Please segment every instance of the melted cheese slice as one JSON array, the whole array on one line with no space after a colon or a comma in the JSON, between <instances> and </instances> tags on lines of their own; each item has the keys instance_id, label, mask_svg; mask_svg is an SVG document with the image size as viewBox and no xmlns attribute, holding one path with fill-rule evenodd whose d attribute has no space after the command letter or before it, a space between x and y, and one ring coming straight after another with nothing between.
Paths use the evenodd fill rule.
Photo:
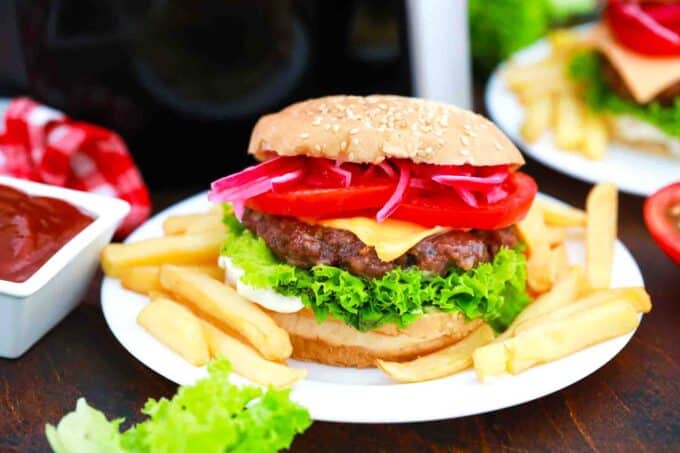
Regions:
<instances>
[{"instance_id":1,"label":"melted cheese slice","mask_svg":"<svg viewBox=\"0 0 680 453\"><path fill-rule=\"evenodd\" d=\"M587 42L604 54L620 74L636 101L640 103L646 103L650 101L663 90L680 80L680 57L650 58L634 52L617 43L605 25L601 24L592 29L586 38Z\"/></svg>"},{"instance_id":2,"label":"melted cheese slice","mask_svg":"<svg viewBox=\"0 0 680 453\"><path fill-rule=\"evenodd\" d=\"M405 253L420 241L430 236L443 233L451 230L451 228L443 227L429 228L405 221L387 219L380 224L374 219L361 217L334 219L318 221L320 225L349 231L353 233L365 244L374 248L379 259L386 262L392 261Z\"/></svg>"}]
</instances>

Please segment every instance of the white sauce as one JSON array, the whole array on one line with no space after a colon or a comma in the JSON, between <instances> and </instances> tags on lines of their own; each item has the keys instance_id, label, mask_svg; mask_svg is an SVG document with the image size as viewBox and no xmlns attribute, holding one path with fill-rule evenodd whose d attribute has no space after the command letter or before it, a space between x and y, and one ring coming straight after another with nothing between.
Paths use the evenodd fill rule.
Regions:
<instances>
[{"instance_id":1,"label":"white sauce","mask_svg":"<svg viewBox=\"0 0 680 453\"><path fill-rule=\"evenodd\" d=\"M680 140L669 136L656 127L648 123L627 115L623 115L616 118L615 123L616 133L625 140L634 142L641 141L660 143L666 146L672 155L680 157Z\"/></svg>"},{"instance_id":2,"label":"white sauce","mask_svg":"<svg viewBox=\"0 0 680 453\"><path fill-rule=\"evenodd\" d=\"M221 268L225 269L225 276L226 282L234 286L238 294L249 300L254 302L269 310L284 313L292 313L300 311L304 306L299 297L285 296L280 294L271 289L255 288L249 285L242 283L241 279L244 273L242 269L234 265L230 258L220 255L218 263Z\"/></svg>"}]
</instances>

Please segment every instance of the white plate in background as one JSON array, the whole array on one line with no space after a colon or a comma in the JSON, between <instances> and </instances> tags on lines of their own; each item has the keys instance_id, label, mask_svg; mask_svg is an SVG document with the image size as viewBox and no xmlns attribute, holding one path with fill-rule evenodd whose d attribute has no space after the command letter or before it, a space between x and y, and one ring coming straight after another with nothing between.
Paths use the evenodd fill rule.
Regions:
<instances>
[{"instance_id":1,"label":"white plate in background","mask_svg":"<svg viewBox=\"0 0 680 453\"><path fill-rule=\"evenodd\" d=\"M502 73L509 63L507 62L498 67L490 77L485 96L486 108L490 118L528 155L547 166L578 179L593 183L608 181L617 185L620 190L637 195L646 196L673 182L680 181L680 159L639 150L616 143L609 144L605 159L598 161L591 160L578 153L560 149L554 142L551 132L546 132L534 143L526 143L521 136L520 131L524 115L524 109L515 95L504 82ZM524 64L534 62L547 56L550 51L549 43L544 39L514 54L509 62Z\"/></svg>"}]
</instances>

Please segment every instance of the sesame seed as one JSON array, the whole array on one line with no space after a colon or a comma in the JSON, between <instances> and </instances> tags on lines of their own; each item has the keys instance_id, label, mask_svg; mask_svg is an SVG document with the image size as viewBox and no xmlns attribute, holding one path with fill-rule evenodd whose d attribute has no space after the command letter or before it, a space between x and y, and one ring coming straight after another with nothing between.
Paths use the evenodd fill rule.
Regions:
<instances>
[{"instance_id":1,"label":"sesame seed","mask_svg":"<svg viewBox=\"0 0 680 453\"><path fill-rule=\"evenodd\" d=\"M463 127L466 131L470 131L472 128L470 124L464 124Z\"/></svg>"},{"instance_id":2,"label":"sesame seed","mask_svg":"<svg viewBox=\"0 0 680 453\"><path fill-rule=\"evenodd\" d=\"M352 140L352 144L354 145L358 145L359 143L359 139L357 138L353 138Z\"/></svg>"},{"instance_id":3,"label":"sesame seed","mask_svg":"<svg viewBox=\"0 0 680 453\"><path fill-rule=\"evenodd\" d=\"M349 130L349 134L352 135L354 135L358 133L359 132L359 128L358 127L354 127Z\"/></svg>"},{"instance_id":4,"label":"sesame seed","mask_svg":"<svg viewBox=\"0 0 680 453\"><path fill-rule=\"evenodd\" d=\"M346 151L347 146L347 142L343 140L344 141L341 141L340 145L340 149L344 151L345 149Z\"/></svg>"},{"instance_id":5,"label":"sesame seed","mask_svg":"<svg viewBox=\"0 0 680 453\"><path fill-rule=\"evenodd\" d=\"M499 151L502 149L501 145L497 142L495 142L494 145L497 151L498 149Z\"/></svg>"},{"instance_id":6,"label":"sesame seed","mask_svg":"<svg viewBox=\"0 0 680 453\"><path fill-rule=\"evenodd\" d=\"M320 116L316 116L313 120L311 124L314 126L316 126L320 125L322 121L322 117Z\"/></svg>"},{"instance_id":7,"label":"sesame seed","mask_svg":"<svg viewBox=\"0 0 680 453\"><path fill-rule=\"evenodd\" d=\"M464 136L459 136L460 140L463 145L468 146L470 142L468 138Z\"/></svg>"},{"instance_id":8,"label":"sesame seed","mask_svg":"<svg viewBox=\"0 0 680 453\"><path fill-rule=\"evenodd\" d=\"M325 129L323 130L329 131L331 129L331 125L329 124L325 124L323 128Z\"/></svg>"},{"instance_id":9,"label":"sesame seed","mask_svg":"<svg viewBox=\"0 0 680 453\"><path fill-rule=\"evenodd\" d=\"M301 133L300 136L301 139L305 139L309 138L309 133L303 132L305 133Z\"/></svg>"},{"instance_id":10,"label":"sesame seed","mask_svg":"<svg viewBox=\"0 0 680 453\"><path fill-rule=\"evenodd\" d=\"M466 156L468 156L470 154L468 149L464 148L461 148L460 150L460 154Z\"/></svg>"},{"instance_id":11,"label":"sesame seed","mask_svg":"<svg viewBox=\"0 0 680 453\"><path fill-rule=\"evenodd\" d=\"M339 125L337 124L333 124L332 127L333 132L336 133L339 131Z\"/></svg>"},{"instance_id":12,"label":"sesame seed","mask_svg":"<svg viewBox=\"0 0 680 453\"><path fill-rule=\"evenodd\" d=\"M448 117L444 116L441 116L439 120L439 124L443 127L447 127L448 125Z\"/></svg>"},{"instance_id":13,"label":"sesame seed","mask_svg":"<svg viewBox=\"0 0 680 453\"><path fill-rule=\"evenodd\" d=\"M321 150L321 146L319 144L315 144L314 146L314 150L318 152L322 151Z\"/></svg>"}]
</instances>

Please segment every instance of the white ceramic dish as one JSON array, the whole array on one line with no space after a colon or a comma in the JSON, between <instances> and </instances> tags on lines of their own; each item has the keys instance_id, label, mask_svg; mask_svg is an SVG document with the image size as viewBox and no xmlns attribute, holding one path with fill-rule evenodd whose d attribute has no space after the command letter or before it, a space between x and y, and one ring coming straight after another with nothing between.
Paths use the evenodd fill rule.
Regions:
<instances>
[{"instance_id":1,"label":"white ceramic dish","mask_svg":"<svg viewBox=\"0 0 680 453\"><path fill-rule=\"evenodd\" d=\"M0 176L0 185L7 185L35 196L45 196L65 201L94 217L94 221L72 239L53 256L25 282L19 283L0 280L0 357L13 358L19 357L49 330L68 314L77 304L90 283L98 266L100 251L110 240L116 229L129 210L129 204L117 199Z\"/></svg>"},{"instance_id":2,"label":"white ceramic dish","mask_svg":"<svg viewBox=\"0 0 680 453\"><path fill-rule=\"evenodd\" d=\"M348 369L290 360L289 365L308 369L308 377L296 385L292 392L292 398L307 407L315 420L368 423L409 422L454 418L496 410L529 401L559 390L589 375L613 358L631 338L632 333L597 345L555 362L536 367L516 376L502 376L490 382L479 383L471 370L453 376L428 382L409 384L397 384L376 369ZM114 335L131 354L154 371L179 384L189 384L206 374L205 369L192 366L155 339L135 323L136 317L147 302L145 297L123 289L116 279L106 278L102 286L101 299L105 318ZM206 211L210 205L204 193L182 202L155 216L130 236L128 240L132 241L162 235L162 221L169 215ZM613 286L643 285L642 277L634 260L622 243L616 242L615 253ZM572 262L582 262L584 258L583 242L576 238L568 241L568 249ZM234 375L234 382L245 382L243 378Z\"/></svg>"},{"instance_id":3,"label":"white ceramic dish","mask_svg":"<svg viewBox=\"0 0 680 453\"><path fill-rule=\"evenodd\" d=\"M608 147L605 159L598 161L590 160L577 153L562 150L555 145L551 132L546 132L536 143L527 143L521 138L520 130L524 114L523 108L514 94L503 81L502 74L507 65L506 63L499 66L490 77L485 96L486 107L490 117L528 155L549 167L578 179L594 183L605 181L613 182L623 191L642 196L647 196L664 186L680 180L680 159L655 154L612 143ZM511 62L523 64L537 61L548 55L550 49L547 40L542 40L512 56ZM579 28L583 31L588 26Z\"/></svg>"}]
</instances>

